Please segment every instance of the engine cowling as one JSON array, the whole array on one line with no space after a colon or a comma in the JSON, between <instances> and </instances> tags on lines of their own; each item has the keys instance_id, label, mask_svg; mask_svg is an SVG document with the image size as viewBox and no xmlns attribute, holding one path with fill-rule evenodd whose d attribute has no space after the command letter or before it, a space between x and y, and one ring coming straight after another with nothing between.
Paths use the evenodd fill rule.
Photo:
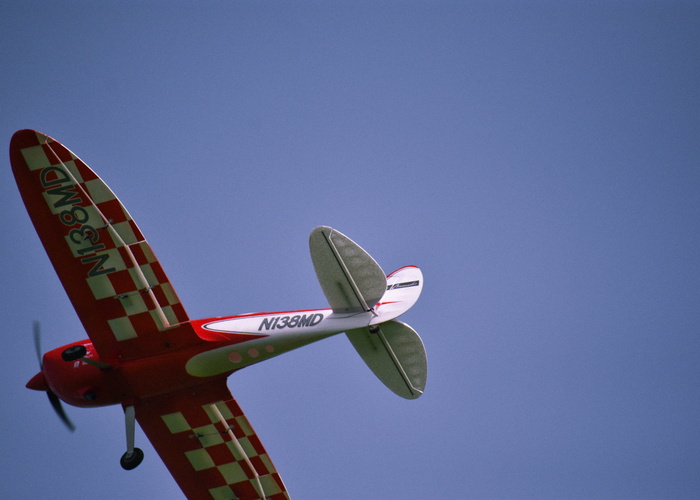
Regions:
<instances>
[{"instance_id":1,"label":"engine cowling","mask_svg":"<svg viewBox=\"0 0 700 500\"><path fill-rule=\"evenodd\" d=\"M36 390L51 390L63 401L73 406L84 407L105 406L119 403L120 395L116 389L113 376L108 375L109 370L102 369L90 364L82 359L78 359L71 361L64 361L61 354L67 349L82 345L86 350L86 357L99 362L99 358L91 342L87 341L80 341L45 353L43 357L42 371L31 379L27 385L28 388Z\"/></svg>"}]
</instances>

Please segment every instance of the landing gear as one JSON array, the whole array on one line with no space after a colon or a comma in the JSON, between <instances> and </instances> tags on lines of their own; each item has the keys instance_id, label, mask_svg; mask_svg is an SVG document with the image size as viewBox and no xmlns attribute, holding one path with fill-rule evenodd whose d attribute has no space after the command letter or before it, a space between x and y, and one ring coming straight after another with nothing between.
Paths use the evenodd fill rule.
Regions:
<instances>
[{"instance_id":1,"label":"landing gear","mask_svg":"<svg viewBox=\"0 0 700 500\"><path fill-rule=\"evenodd\" d=\"M142 461L144 457L143 451L139 448L134 448L130 454L128 451L124 453L120 460L120 464L124 470L131 470L137 467Z\"/></svg>"},{"instance_id":2,"label":"landing gear","mask_svg":"<svg viewBox=\"0 0 700 500\"><path fill-rule=\"evenodd\" d=\"M144 454L142 450L134 446L135 436L135 409L133 405L124 407L125 415L127 450L121 458L120 463L123 469L127 470L131 470L137 467L142 461L144 457Z\"/></svg>"}]
</instances>

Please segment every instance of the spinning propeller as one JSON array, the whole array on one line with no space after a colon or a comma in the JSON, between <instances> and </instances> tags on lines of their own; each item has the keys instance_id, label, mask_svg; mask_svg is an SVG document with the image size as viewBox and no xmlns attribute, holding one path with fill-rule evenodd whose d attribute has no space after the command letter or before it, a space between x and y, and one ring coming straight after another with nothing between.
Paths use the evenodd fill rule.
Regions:
<instances>
[{"instance_id":1,"label":"spinning propeller","mask_svg":"<svg viewBox=\"0 0 700 500\"><path fill-rule=\"evenodd\" d=\"M43 367L43 358L41 350L41 341L40 322L34 321L33 328L34 345L41 370L27 384L27 388L46 392L53 409L70 431L74 431L75 427L65 412L61 401L57 394L52 391L47 382ZM134 447L135 435L135 409L133 405L124 405L126 430L127 449L120 461L122 467L126 470L131 470L138 466L144 458L143 450ZM104 370L111 370L112 366L97 360L86 357L86 349L84 345L76 344L65 349L61 355L62 360L68 362L79 360ZM86 392L86 399L90 399Z\"/></svg>"},{"instance_id":2,"label":"spinning propeller","mask_svg":"<svg viewBox=\"0 0 700 500\"><path fill-rule=\"evenodd\" d=\"M41 338L40 323L34 320L33 327L33 331L34 343L39 365L42 370L27 384L27 387L39 390L45 390L52 407L59 417L72 433L75 429L75 426L68 417L59 398L49 387L46 381L43 371L43 364L41 348Z\"/></svg>"}]
</instances>

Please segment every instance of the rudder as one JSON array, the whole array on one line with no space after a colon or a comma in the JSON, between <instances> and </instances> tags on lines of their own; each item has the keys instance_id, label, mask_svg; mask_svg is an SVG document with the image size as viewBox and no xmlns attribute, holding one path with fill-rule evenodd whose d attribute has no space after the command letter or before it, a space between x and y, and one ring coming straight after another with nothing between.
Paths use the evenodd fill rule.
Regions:
<instances>
[{"instance_id":1,"label":"rudder","mask_svg":"<svg viewBox=\"0 0 700 500\"><path fill-rule=\"evenodd\" d=\"M421 294L423 286L423 276L421 270L415 266L406 266L395 271L387 276L387 282L386 291L378 303L375 309L376 317L373 318L370 324L374 325L382 323L395 318L403 314L415 304Z\"/></svg>"}]
</instances>

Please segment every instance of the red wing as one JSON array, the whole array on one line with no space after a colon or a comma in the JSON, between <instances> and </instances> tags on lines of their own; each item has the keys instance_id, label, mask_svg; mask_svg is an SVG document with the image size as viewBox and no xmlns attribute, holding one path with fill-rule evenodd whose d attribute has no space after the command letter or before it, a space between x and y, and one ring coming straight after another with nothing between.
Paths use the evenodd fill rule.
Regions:
<instances>
[{"instance_id":1,"label":"red wing","mask_svg":"<svg viewBox=\"0 0 700 500\"><path fill-rule=\"evenodd\" d=\"M162 350L170 327L189 320L187 315L162 268L136 224L121 203L101 179L84 163L65 147L53 139L31 129L16 132L11 141L10 154L13 171L21 194L34 226L65 289L101 359L108 362L154 354ZM186 325L182 330L192 332Z\"/></svg>"},{"instance_id":2,"label":"red wing","mask_svg":"<svg viewBox=\"0 0 700 500\"><path fill-rule=\"evenodd\" d=\"M164 396L144 400L136 405L136 418L163 461L188 499L239 499L243 500L265 498L277 500L289 499L285 486L257 436L226 386L224 379L206 385L184 390Z\"/></svg>"}]
</instances>

